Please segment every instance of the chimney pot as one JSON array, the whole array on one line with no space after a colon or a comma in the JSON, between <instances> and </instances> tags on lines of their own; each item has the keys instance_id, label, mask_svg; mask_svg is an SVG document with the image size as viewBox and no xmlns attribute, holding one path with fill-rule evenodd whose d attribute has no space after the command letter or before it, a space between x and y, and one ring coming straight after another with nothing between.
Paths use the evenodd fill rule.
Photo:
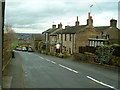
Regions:
<instances>
[{"instance_id":1,"label":"chimney pot","mask_svg":"<svg viewBox=\"0 0 120 90\"><path fill-rule=\"evenodd\" d=\"M75 22L75 26L79 26L78 15L77 17L77 21Z\"/></svg>"},{"instance_id":2,"label":"chimney pot","mask_svg":"<svg viewBox=\"0 0 120 90\"><path fill-rule=\"evenodd\" d=\"M90 17L90 11L88 14L87 25L89 26L93 26L93 20L91 15Z\"/></svg>"},{"instance_id":3,"label":"chimney pot","mask_svg":"<svg viewBox=\"0 0 120 90\"><path fill-rule=\"evenodd\" d=\"M88 14L88 19L90 19L90 11Z\"/></svg>"}]
</instances>

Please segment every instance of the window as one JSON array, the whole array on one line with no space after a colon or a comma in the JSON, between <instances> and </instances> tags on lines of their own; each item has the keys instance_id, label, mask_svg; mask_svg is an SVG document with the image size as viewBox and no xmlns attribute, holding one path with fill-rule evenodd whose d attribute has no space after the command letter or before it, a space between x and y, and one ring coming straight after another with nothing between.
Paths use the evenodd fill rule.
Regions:
<instances>
[{"instance_id":1,"label":"window","mask_svg":"<svg viewBox=\"0 0 120 90\"><path fill-rule=\"evenodd\" d=\"M65 52L67 50L65 46Z\"/></svg>"},{"instance_id":2,"label":"window","mask_svg":"<svg viewBox=\"0 0 120 90\"><path fill-rule=\"evenodd\" d=\"M98 36L96 36L96 39L98 39Z\"/></svg>"},{"instance_id":3,"label":"window","mask_svg":"<svg viewBox=\"0 0 120 90\"><path fill-rule=\"evenodd\" d=\"M71 54L71 48L69 48L69 54Z\"/></svg>"},{"instance_id":4,"label":"window","mask_svg":"<svg viewBox=\"0 0 120 90\"><path fill-rule=\"evenodd\" d=\"M106 38L107 39L109 39L109 35L107 33Z\"/></svg>"}]
</instances>

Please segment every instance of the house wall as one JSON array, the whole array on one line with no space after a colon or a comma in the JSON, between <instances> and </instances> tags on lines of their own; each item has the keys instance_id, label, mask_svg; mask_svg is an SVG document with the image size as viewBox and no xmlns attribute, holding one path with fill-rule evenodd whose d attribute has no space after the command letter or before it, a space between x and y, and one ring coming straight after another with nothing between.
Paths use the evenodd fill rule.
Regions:
<instances>
[{"instance_id":1,"label":"house wall","mask_svg":"<svg viewBox=\"0 0 120 90\"><path fill-rule=\"evenodd\" d=\"M88 38L96 38L96 36L100 37L100 34L95 31L94 28L85 28L85 29L76 33L75 38L76 44L76 48L75 52L78 53L79 53L79 47L82 46L88 46L89 44Z\"/></svg>"},{"instance_id":2,"label":"house wall","mask_svg":"<svg viewBox=\"0 0 120 90\"><path fill-rule=\"evenodd\" d=\"M109 27L111 28L104 32L104 33L109 35L109 40L113 42L115 41L119 41L120 43L120 36L119 38L120 33L120 29L119 31L118 29L114 27Z\"/></svg>"},{"instance_id":3,"label":"house wall","mask_svg":"<svg viewBox=\"0 0 120 90\"><path fill-rule=\"evenodd\" d=\"M63 35L63 47L66 47L62 49L65 51L70 54L73 52L71 52L72 50L72 41L69 40L71 34L64 34ZM66 41L65 39L65 35L66 35ZM66 48L66 50L64 49ZM72 37L71 36L71 38L72 38Z\"/></svg>"},{"instance_id":4,"label":"house wall","mask_svg":"<svg viewBox=\"0 0 120 90\"><path fill-rule=\"evenodd\" d=\"M57 41L57 36L51 36L49 37L50 43L50 52L55 52L56 50L55 45Z\"/></svg>"},{"instance_id":5,"label":"house wall","mask_svg":"<svg viewBox=\"0 0 120 90\"><path fill-rule=\"evenodd\" d=\"M57 36L51 36L49 37L50 43L51 44L56 44L57 38Z\"/></svg>"},{"instance_id":6,"label":"house wall","mask_svg":"<svg viewBox=\"0 0 120 90\"><path fill-rule=\"evenodd\" d=\"M73 54L74 50L73 47L74 49L74 34L62 34L63 38L62 36L62 52L66 52L70 54ZM65 39L66 36L66 41ZM71 36L71 40L70 38Z\"/></svg>"}]
</instances>

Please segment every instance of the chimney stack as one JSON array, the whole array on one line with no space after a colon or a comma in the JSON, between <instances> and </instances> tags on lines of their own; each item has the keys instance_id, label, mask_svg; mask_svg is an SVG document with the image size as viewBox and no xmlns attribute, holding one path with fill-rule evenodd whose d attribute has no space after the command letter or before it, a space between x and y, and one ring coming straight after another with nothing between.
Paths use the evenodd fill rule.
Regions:
<instances>
[{"instance_id":1,"label":"chimney stack","mask_svg":"<svg viewBox=\"0 0 120 90\"><path fill-rule=\"evenodd\" d=\"M52 25L52 28L55 29L56 27L56 25Z\"/></svg>"},{"instance_id":2,"label":"chimney stack","mask_svg":"<svg viewBox=\"0 0 120 90\"><path fill-rule=\"evenodd\" d=\"M111 19L110 22L110 26L113 27L117 27L117 20L113 19Z\"/></svg>"},{"instance_id":3,"label":"chimney stack","mask_svg":"<svg viewBox=\"0 0 120 90\"><path fill-rule=\"evenodd\" d=\"M93 26L93 20L91 15L90 17L90 11L88 14L87 25L89 26Z\"/></svg>"},{"instance_id":4,"label":"chimney stack","mask_svg":"<svg viewBox=\"0 0 120 90\"><path fill-rule=\"evenodd\" d=\"M58 23L58 29L62 28L62 24L61 21L59 25Z\"/></svg>"},{"instance_id":5,"label":"chimney stack","mask_svg":"<svg viewBox=\"0 0 120 90\"><path fill-rule=\"evenodd\" d=\"M79 26L78 15L77 17L77 21L75 22L75 26Z\"/></svg>"}]
</instances>

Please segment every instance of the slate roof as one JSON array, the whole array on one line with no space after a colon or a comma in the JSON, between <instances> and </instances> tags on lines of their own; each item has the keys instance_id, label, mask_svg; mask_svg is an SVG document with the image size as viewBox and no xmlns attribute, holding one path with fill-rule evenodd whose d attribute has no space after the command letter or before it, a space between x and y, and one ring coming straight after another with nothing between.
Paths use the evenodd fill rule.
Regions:
<instances>
[{"instance_id":1,"label":"slate roof","mask_svg":"<svg viewBox=\"0 0 120 90\"><path fill-rule=\"evenodd\" d=\"M44 33L50 33L54 32L57 28L53 29L54 28L51 28L43 32L42 31L42 35Z\"/></svg>"},{"instance_id":2,"label":"slate roof","mask_svg":"<svg viewBox=\"0 0 120 90\"><path fill-rule=\"evenodd\" d=\"M74 34L78 31L80 30L84 30L84 28L88 25L81 25L79 26L71 26L64 29L60 29L56 28L57 29L51 29L51 28L43 32L44 33L50 33L50 35L63 34ZM94 29L98 32L104 32L112 28L109 26L95 26ZM117 29L119 30L118 27Z\"/></svg>"},{"instance_id":3,"label":"slate roof","mask_svg":"<svg viewBox=\"0 0 120 90\"><path fill-rule=\"evenodd\" d=\"M57 29L50 34L51 35L53 36L54 34L54 36L58 34L56 33L64 29L61 28L59 29Z\"/></svg>"},{"instance_id":4,"label":"slate roof","mask_svg":"<svg viewBox=\"0 0 120 90\"><path fill-rule=\"evenodd\" d=\"M62 30L57 32L57 34L73 34L77 32L77 31L82 29L86 27L88 25L82 25L78 26L74 26L65 28L67 29L62 29Z\"/></svg>"},{"instance_id":5,"label":"slate roof","mask_svg":"<svg viewBox=\"0 0 120 90\"><path fill-rule=\"evenodd\" d=\"M111 27L109 26L96 26L98 27L94 27L97 32L103 32L109 29Z\"/></svg>"}]
</instances>

